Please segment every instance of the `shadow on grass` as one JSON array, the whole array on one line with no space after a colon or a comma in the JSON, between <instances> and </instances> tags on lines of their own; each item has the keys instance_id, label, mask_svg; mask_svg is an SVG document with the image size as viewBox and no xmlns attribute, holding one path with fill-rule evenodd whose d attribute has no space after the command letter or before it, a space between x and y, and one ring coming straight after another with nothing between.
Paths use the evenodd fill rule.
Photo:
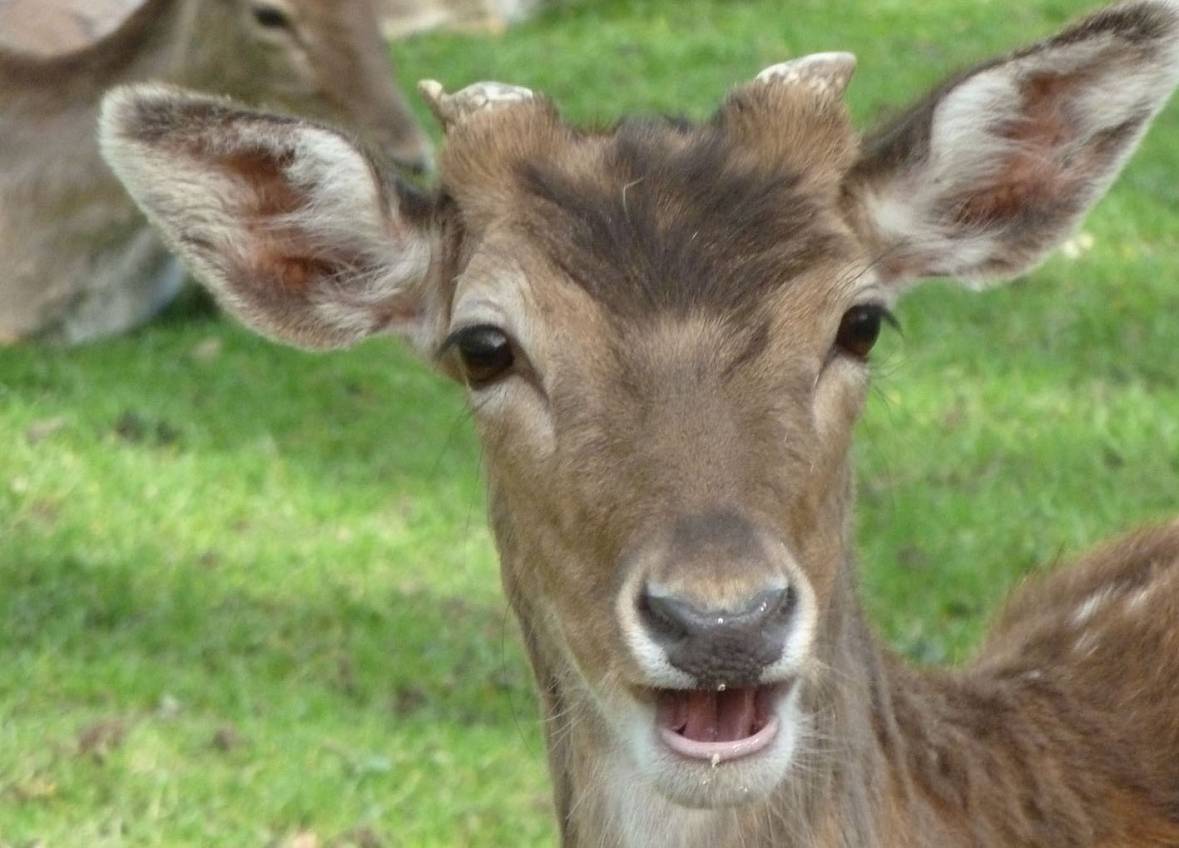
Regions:
<instances>
[{"instance_id":1,"label":"shadow on grass","mask_svg":"<svg viewBox=\"0 0 1179 848\"><path fill-rule=\"evenodd\" d=\"M216 580L197 561L149 569L146 562L89 562L76 557L13 554L23 546L19 536L0 560L0 662L13 672L0 687L49 704L107 702L129 709L153 707L166 694L217 713L239 714L247 701L263 704L297 703L308 709L376 712L397 719L424 719L462 726L537 722L531 682L514 624L504 604L442 596L423 590L387 592L378 597L359 596L352 587L330 582L312 596L240 589L231 578Z\"/></svg>"},{"instance_id":2,"label":"shadow on grass","mask_svg":"<svg viewBox=\"0 0 1179 848\"><path fill-rule=\"evenodd\" d=\"M332 486L345 482L396 484L408 480L429 484L460 477L472 484L478 477L479 459L461 392L390 340L374 340L349 351L318 355L282 348L219 320L156 326L134 336L80 349L32 347L6 352L0 382L6 406L27 408L30 420L65 416L71 422L79 451L103 451L113 447L168 448L172 453L256 457L262 452L298 466ZM121 422L142 424L128 439Z\"/></svg>"}]
</instances>

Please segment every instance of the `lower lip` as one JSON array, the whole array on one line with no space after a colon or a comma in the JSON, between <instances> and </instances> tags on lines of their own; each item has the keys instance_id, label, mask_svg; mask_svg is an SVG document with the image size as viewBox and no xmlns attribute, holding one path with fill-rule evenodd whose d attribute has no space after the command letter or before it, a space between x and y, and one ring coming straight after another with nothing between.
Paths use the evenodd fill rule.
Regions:
<instances>
[{"instance_id":1,"label":"lower lip","mask_svg":"<svg viewBox=\"0 0 1179 848\"><path fill-rule=\"evenodd\" d=\"M659 732L660 738L670 750L688 759L706 761L713 765L739 759L753 755L767 748L776 737L779 730L779 719L774 715L763 727L751 736L738 740L723 742L701 742L689 739L671 729L660 727Z\"/></svg>"}]
</instances>

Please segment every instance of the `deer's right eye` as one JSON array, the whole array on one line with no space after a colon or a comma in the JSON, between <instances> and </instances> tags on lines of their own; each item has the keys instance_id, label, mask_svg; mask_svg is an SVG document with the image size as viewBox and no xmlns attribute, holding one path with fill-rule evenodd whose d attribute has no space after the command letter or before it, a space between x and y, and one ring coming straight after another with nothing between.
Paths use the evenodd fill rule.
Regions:
<instances>
[{"instance_id":1,"label":"deer's right eye","mask_svg":"<svg viewBox=\"0 0 1179 848\"><path fill-rule=\"evenodd\" d=\"M276 29L289 28L290 20L285 11L275 6L267 5L258 5L253 7L253 15L257 23L261 26L268 29Z\"/></svg>"},{"instance_id":2,"label":"deer's right eye","mask_svg":"<svg viewBox=\"0 0 1179 848\"><path fill-rule=\"evenodd\" d=\"M836 347L844 353L861 360L866 360L879 337L883 323L898 327L897 321L883 305L869 303L852 307L843 315L836 339Z\"/></svg>"},{"instance_id":3,"label":"deer's right eye","mask_svg":"<svg viewBox=\"0 0 1179 848\"><path fill-rule=\"evenodd\" d=\"M456 346L467 384L473 388L481 388L497 381L509 373L515 361L515 355L511 341L503 331L491 325L477 325L456 331L447 342Z\"/></svg>"}]
</instances>

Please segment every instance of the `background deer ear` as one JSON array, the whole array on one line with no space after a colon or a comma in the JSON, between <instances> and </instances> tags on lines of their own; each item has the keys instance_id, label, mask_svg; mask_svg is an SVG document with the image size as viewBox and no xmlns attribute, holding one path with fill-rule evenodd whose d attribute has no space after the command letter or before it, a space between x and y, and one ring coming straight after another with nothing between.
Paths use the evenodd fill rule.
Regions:
<instances>
[{"instance_id":1,"label":"background deer ear","mask_svg":"<svg viewBox=\"0 0 1179 848\"><path fill-rule=\"evenodd\" d=\"M882 277L898 282L942 274L970 281L1005 279L1030 269L1071 233L1085 213L1102 196L1179 80L1179 6L1167 0L1126 4L1100 12L1051 39L953 79L887 127L866 139L861 159L845 180L844 197L850 216L874 252Z\"/></svg>"},{"instance_id":2,"label":"background deer ear","mask_svg":"<svg viewBox=\"0 0 1179 848\"><path fill-rule=\"evenodd\" d=\"M383 181L367 157L337 132L293 119L244 111L231 103L154 85L116 89L103 102L100 136L104 156L137 203L202 283L210 288L224 307L258 332L309 349L341 347L381 330L398 333L424 349L442 332L441 292L430 287L433 233L428 204L400 187Z\"/></svg>"}]
</instances>

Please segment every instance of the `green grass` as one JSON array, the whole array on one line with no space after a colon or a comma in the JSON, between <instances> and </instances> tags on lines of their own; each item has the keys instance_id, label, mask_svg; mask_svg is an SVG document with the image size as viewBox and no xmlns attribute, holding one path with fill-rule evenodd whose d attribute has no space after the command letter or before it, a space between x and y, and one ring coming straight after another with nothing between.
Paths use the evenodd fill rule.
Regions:
<instances>
[{"instance_id":1,"label":"green grass","mask_svg":"<svg viewBox=\"0 0 1179 848\"><path fill-rule=\"evenodd\" d=\"M391 344L372 341L349 353L321 358L272 346L219 319L199 298L190 298L155 326L127 338L75 351L35 347L0 355L0 846L230 846L319 845L525 846L553 843L542 749L528 672L499 591L495 559L484 522L478 451L459 395ZM1118 186L1085 225L1095 244L1078 262L1058 257L1020 284L981 295L937 284L909 298L899 311L906 333L887 338L857 452L861 494L859 529L868 604L881 630L903 651L923 661L964 658L1001 595L1023 575L1114 532L1179 512L1179 366L1175 354L1179 308L1179 107L1166 111ZM452 87L487 77L519 82L550 92L573 119L602 121L629 110L706 113L729 85L784 57L823 49L855 49L861 61L850 99L862 122L915 94L953 68L1050 31L1086 5L1072 0L1020 3L815 0L582 0L498 38L430 36L396 46L402 80L436 76Z\"/></svg>"}]
</instances>

